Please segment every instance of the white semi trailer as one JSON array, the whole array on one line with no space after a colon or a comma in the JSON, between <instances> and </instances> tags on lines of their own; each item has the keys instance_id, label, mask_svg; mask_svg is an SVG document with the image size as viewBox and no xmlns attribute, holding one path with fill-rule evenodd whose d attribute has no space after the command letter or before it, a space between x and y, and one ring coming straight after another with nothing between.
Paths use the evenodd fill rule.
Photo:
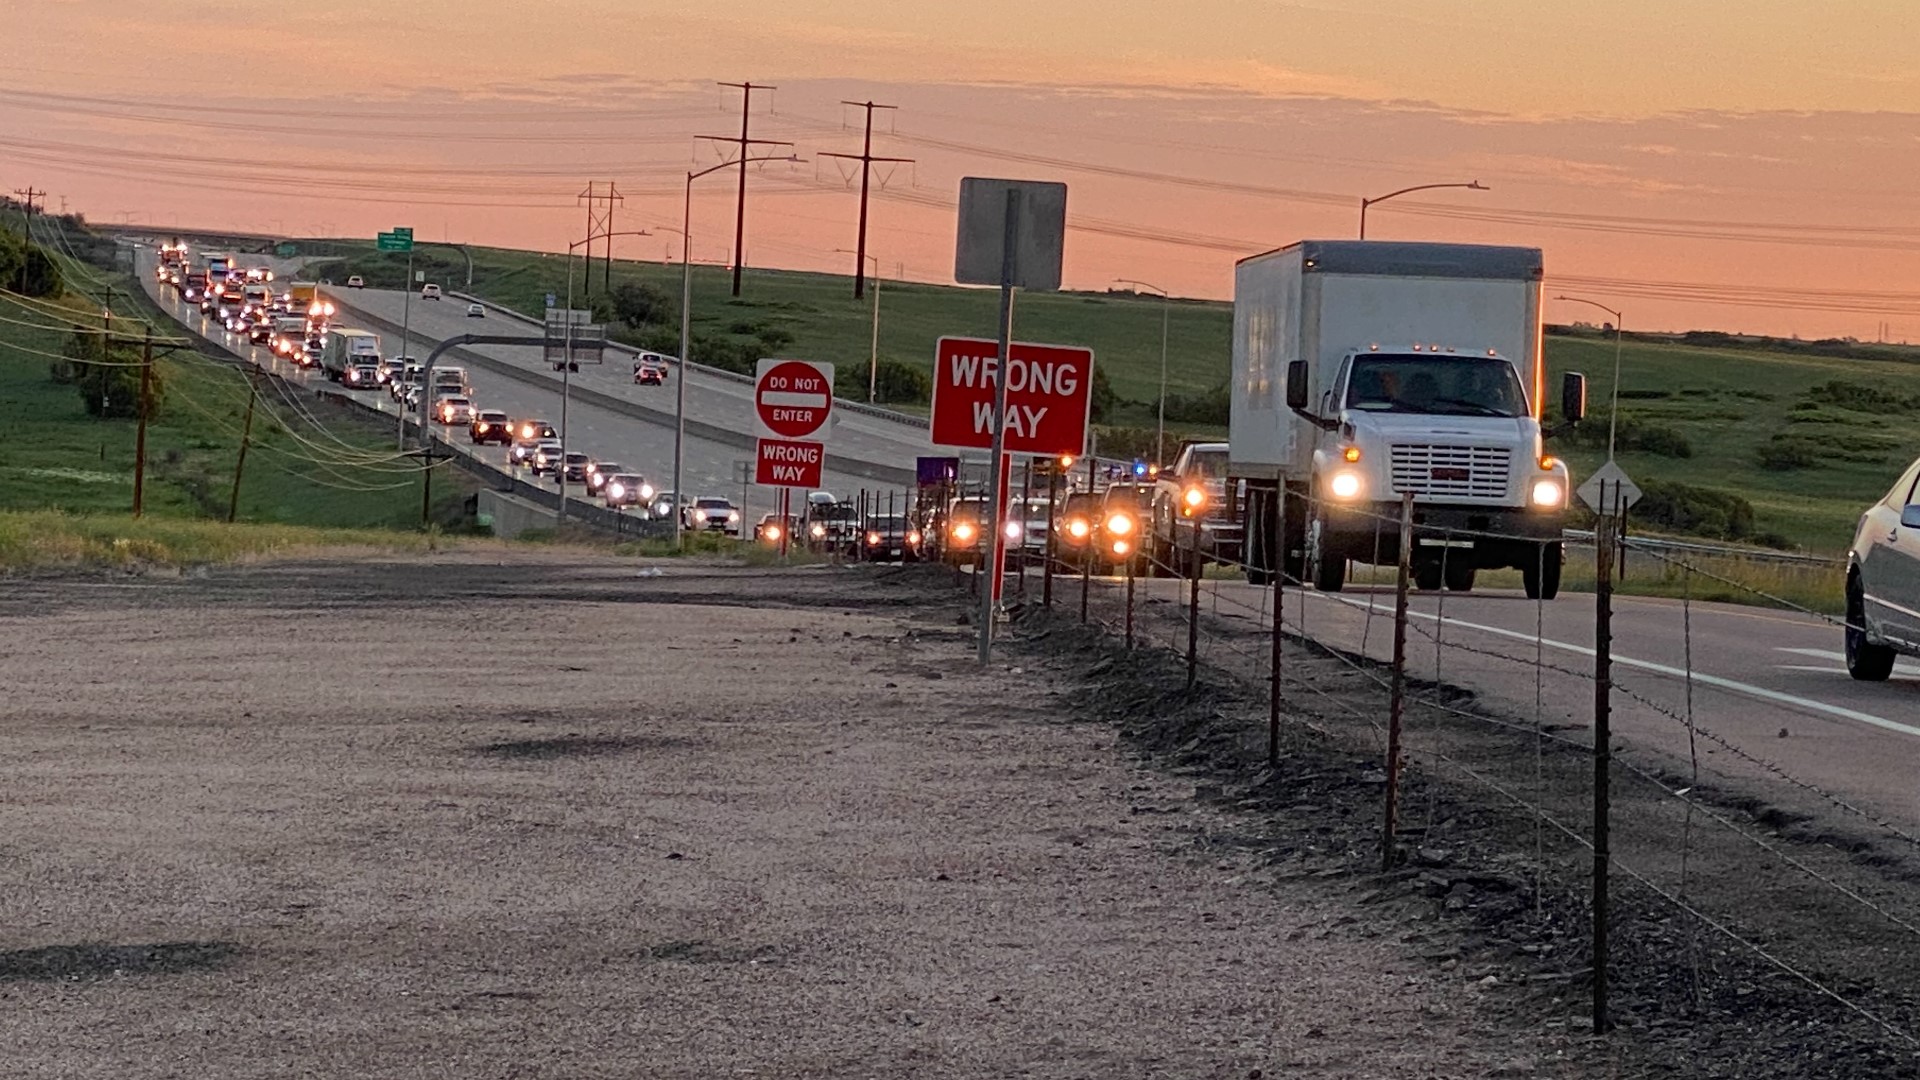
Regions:
<instances>
[{"instance_id":1,"label":"white semi trailer","mask_svg":"<svg viewBox=\"0 0 1920 1080\"><path fill-rule=\"evenodd\" d=\"M1349 563L1397 563L1403 492L1413 494L1414 578L1421 588L1471 589L1480 568L1521 569L1529 597L1552 598L1558 591L1571 478L1567 467L1543 447L1542 255L1535 248L1359 241L1304 241L1239 262L1236 271L1228 475L1246 484L1245 555L1250 580L1265 582L1278 570L1327 592L1343 588ZM1585 413L1585 378L1570 372L1562 385L1562 423L1575 423ZM1275 512L1280 491L1287 492L1283 515Z\"/></svg>"}]
</instances>

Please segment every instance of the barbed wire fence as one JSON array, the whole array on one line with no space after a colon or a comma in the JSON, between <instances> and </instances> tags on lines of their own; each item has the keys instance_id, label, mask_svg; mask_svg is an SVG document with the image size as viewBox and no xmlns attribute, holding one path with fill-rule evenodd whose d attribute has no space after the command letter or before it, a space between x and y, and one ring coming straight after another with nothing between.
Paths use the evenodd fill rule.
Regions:
<instances>
[{"instance_id":1,"label":"barbed wire fence","mask_svg":"<svg viewBox=\"0 0 1920 1080\"><path fill-rule=\"evenodd\" d=\"M1431 611L1381 606L1377 576L1353 594L1315 592L1289 572L1260 587L1222 577L1276 569L1249 566L1238 551L1149 550L1094 575L1081 556L1056 559L1050 568L1085 591L1055 590L1054 605L1115 636L1130 650L1164 651L1199 679L1225 677L1267 693L1267 759L1276 761L1295 731L1361 742L1389 773L1399 761L1485 792L1530 821L1533 908L1538 917L1551 882L1579 876L1567 859L1589 856L1680 922L1681 993L1699 1008L1741 993L1705 941L1715 938L1908 1048L1919 1048L1911 996L1890 963L1867 956L1875 946L1825 947L1834 916L1864 933L1920 938L1920 901L1880 864L1920 850L1915 831L1750 747L1747 740L1702 722L1699 694L1727 697L1726 681L1699 667L1695 653L1698 583L1841 630L1846 621L1709 566L1706 555L1604 529L1593 538L1597 563L1630 552L1678 582L1673 615L1679 665L1616 666L1599 695L1594 668L1604 645L1576 646L1548 637L1549 611L1576 600L1531 599L1531 631L1492 628L1447 614L1447 589L1433 589ZM1597 1028L1611 1024L1605 994L1607 895L1614 887L1597 871L1596 922L1589 940ZM1532 698L1492 705L1446 681L1493 668L1519 672ZM1617 698L1634 719L1634 736L1597 747L1580 701L1591 694L1599 701ZM1812 826L1813 817L1751 793L1758 781L1783 781L1793 796L1852 825L1847 837ZM1398 831L1424 836L1439 825L1438 785L1428 783L1421 824L1397 823L1383 805L1381 847L1393 866ZM1443 580L1459 539L1525 541L1525 537L1459 530L1440 533ZM1396 683L1409 724L1394 761L1385 758L1394 739ZM1402 531L1403 519L1374 514L1375 544ZM1570 764L1598 759L1611 765L1581 787ZM1412 575L1405 558L1392 574L1396 601ZM1389 625L1396 639L1421 646L1380 654ZM1598 794L1611 794L1632 812L1620 816ZM1313 500L1288 498L1289 507L1314 512ZM1382 803L1398 798L1397 785L1387 786Z\"/></svg>"}]
</instances>

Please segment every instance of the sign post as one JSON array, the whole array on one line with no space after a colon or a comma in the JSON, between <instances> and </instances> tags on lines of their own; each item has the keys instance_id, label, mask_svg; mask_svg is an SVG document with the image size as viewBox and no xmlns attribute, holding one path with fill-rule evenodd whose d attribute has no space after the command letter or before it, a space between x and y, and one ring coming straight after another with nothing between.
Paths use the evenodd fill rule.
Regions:
<instances>
[{"instance_id":1,"label":"sign post","mask_svg":"<svg viewBox=\"0 0 1920 1080\"><path fill-rule=\"evenodd\" d=\"M1013 293L1016 288L1053 292L1060 286L1067 191L1065 184L964 177L960 191L956 252L956 280L963 284L999 285L1000 293L996 358L1008 358L1012 335ZM1004 571L1005 530L1000 520L1006 504L1005 420L1009 379L995 378L992 392L990 485L984 522L992 547L983 553L983 568L990 576L991 587L981 592L978 657L984 665L990 658L993 624Z\"/></svg>"},{"instance_id":2,"label":"sign post","mask_svg":"<svg viewBox=\"0 0 1920 1080\"><path fill-rule=\"evenodd\" d=\"M400 356L410 356L410 300L412 293L413 267L413 231L411 227L395 227L392 231L379 233L376 237L376 249L382 252L406 252L408 256L407 282L403 287L403 316L400 349ZM403 407L398 412L398 449L404 449L405 441L406 411ZM427 444L426 398L422 397L421 420L422 446Z\"/></svg>"},{"instance_id":3,"label":"sign post","mask_svg":"<svg viewBox=\"0 0 1920 1080\"><path fill-rule=\"evenodd\" d=\"M821 488L824 457L824 435L832 412L834 368L829 364L792 360L762 359L758 366L754 397L756 426L755 483L767 486Z\"/></svg>"}]
</instances>

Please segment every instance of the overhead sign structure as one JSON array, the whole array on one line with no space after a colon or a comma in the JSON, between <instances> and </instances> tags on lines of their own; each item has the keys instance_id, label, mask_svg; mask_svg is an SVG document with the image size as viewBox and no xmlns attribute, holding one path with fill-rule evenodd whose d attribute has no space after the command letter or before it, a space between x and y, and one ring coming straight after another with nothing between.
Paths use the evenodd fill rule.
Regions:
<instances>
[{"instance_id":1,"label":"overhead sign structure","mask_svg":"<svg viewBox=\"0 0 1920 1080\"><path fill-rule=\"evenodd\" d=\"M768 486L817 488L822 486L825 433L832 414L834 370L830 364L794 360L762 359L758 365L754 396L756 436L755 483Z\"/></svg>"},{"instance_id":2,"label":"overhead sign structure","mask_svg":"<svg viewBox=\"0 0 1920 1080\"><path fill-rule=\"evenodd\" d=\"M1090 416L1094 354L1089 348L1016 342L1011 345L1005 401L1005 453L1083 456ZM935 445L992 449L994 398L1000 366L997 343L990 340L947 336L937 343L932 389L931 440Z\"/></svg>"},{"instance_id":3,"label":"overhead sign structure","mask_svg":"<svg viewBox=\"0 0 1920 1080\"><path fill-rule=\"evenodd\" d=\"M1641 499L1643 492L1615 461L1607 461L1575 491L1581 501L1601 516L1613 517L1622 515Z\"/></svg>"}]
</instances>

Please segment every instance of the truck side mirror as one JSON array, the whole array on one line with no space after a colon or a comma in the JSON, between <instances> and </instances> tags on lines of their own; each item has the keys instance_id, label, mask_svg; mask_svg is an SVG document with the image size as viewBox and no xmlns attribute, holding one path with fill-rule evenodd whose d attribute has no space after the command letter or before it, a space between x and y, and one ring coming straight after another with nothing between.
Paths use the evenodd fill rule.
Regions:
<instances>
[{"instance_id":1,"label":"truck side mirror","mask_svg":"<svg viewBox=\"0 0 1920 1080\"><path fill-rule=\"evenodd\" d=\"M1292 410L1303 410L1308 406L1309 394L1307 365L1305 361L1298 360L1288 363L1286 375L1285 397L1288 408Z\"/></svg>"},{"instance_id":2,"label":"truck side mirror","mask_svg":"<svg viewBox=\"0 0 1920 1080\"><path fill-rule=\"evenodd\" d=\"M1568 372L1563 377L1561 400L1562 423L1570 425L1585 419L1587 411L1587 383L1584 374L1576 372Z\"/></svg>"}]
</instances>

